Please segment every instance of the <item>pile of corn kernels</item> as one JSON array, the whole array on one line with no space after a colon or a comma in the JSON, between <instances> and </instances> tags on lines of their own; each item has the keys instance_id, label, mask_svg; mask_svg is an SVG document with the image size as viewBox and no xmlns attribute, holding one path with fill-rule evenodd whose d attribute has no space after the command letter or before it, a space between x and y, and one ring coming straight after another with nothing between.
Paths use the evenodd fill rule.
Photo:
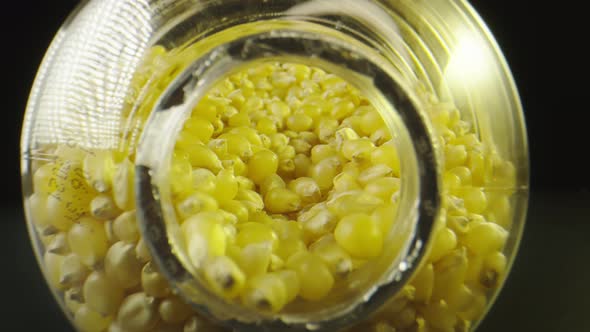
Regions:
<instances>
[{"instance_id":1,"label":"pile of corn kernels","mask_svg":"<svg viewBox=\"0 0 590 332\"><path fill-rule=\"evenodd\" d=\"M187 256L211 289L226 299L264 312L279 312L295 301L319 301L340 289L350 275L381 255L387 234L395 220L400 184L400 161L390 133L379 114L357 90L335 75L305 65L286 63L267 63L244 69L219 82L196 106L178 138L171 163L170 184L175 209L183 234ZM53 151L56 160L35 166L33 195L28 199L29 211L44 244L45 273L51 286L63 295L65 306L81 331L175 331L194 332L220 329L202 318L174 294L152 261L139 231L135 212L133 156L112 151L60 146ZM511 215L508 192L484 192L485 187L509 188L514 182L514 168L486 147L455 108L426 98L432 121L444 151L444 210L428 257L413 281L376 316L353 331L466 331L483 315L489 296L502 280L506 267L506 258L502 252L507 237ZM154 57L166 57L160 50Z\"/></svg>"}]
</instances>

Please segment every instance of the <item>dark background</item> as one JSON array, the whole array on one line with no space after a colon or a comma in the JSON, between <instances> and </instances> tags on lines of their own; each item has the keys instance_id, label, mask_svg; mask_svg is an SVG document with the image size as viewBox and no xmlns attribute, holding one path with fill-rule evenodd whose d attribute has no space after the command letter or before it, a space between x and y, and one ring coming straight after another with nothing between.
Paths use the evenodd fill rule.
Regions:
<instances>
[{"instance_id":1,"label":"dark background","mask_svg":"<svg viewBox=\"0 0 590 332\"><path fill-rule=\"evenodd\" d=\"M529 134L532 173L532 190L527 227L518 259L505 288L495 306L478 331L590 332L590 321L587 316L590 309L590 243L586 237L590 232L590 174L586 156L588 150L587 97L584 74L588 56L579 34L587 30L584 26L583 10L574 6L544 5L540 2L501 0L472 0L472 4L488 24L505 54L521 93ZM3 265L0 282L5 288L0 306L3 328L10 331L73 331L51 298L36 265L22 216L19 171L19 153L20 127L27 98L34 76L45 51L58 28L78 1L69 0L21 2L11 1L12 10L1 10L3 28L2 59L3 109L0 127L0 141L6 157L0 163L0 219L7 227L3 229L5 240L0 241Z\"/></svg>"}]
</instances>

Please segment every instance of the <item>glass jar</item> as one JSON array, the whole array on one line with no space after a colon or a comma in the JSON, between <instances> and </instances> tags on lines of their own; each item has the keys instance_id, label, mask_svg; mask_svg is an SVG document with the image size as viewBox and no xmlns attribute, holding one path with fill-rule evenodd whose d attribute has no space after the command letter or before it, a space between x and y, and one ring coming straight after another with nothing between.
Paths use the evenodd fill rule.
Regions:
<instances>
[{"instance_id":1,"label":"glass jar","mask_svg":"<svg viewBox=\"0 0 590 332\"><path fill-rule=\"evenodd\" d=\"M80 331L474 331L504 282L521 238L528 194L528 159L524 123L519 98L506 63L485 26L465 1L355 0L226 0L220 1L146 0L84 1L59 31L39 70L27 108L22 139L22 169L25 206L32 243L47 280L64 311Z\"/></svg>"}]
</instances>

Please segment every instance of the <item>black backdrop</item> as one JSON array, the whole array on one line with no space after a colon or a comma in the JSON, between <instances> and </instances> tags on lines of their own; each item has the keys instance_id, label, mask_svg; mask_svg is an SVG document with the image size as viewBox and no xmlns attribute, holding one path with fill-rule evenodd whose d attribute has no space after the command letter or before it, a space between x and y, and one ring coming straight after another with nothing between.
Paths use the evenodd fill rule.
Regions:
<instances>
[{"instance_id":1,"label":"black backdrop","mask_svg":"<svg viewBox=\"0 0 590 332\"><path fill-rule=\"evenodd\" d=\"M505 290L480 330L485 331L590 331L590 324L584 316L590 308L590 272L587 265L590 246L583 235L590 234L590 175L585 156L588 150L586 72L588 54L585 50L584 23L583 10L572 5L563 8L560 4L544 5L540 2L500 0L472 0L472 4L488 24L503 50L514 75L522 97L529 134L532 171L532 192L529 217L521 252ZM5 240L0 242L0 250L3 254L2 284L7 290L4 305L0 305L0 316L8 318L3 323L13 331L72 331L52 301L41 279L28 242L21 210L18 146L23 112L33 79L44 52L61 23L78 1L69 0L47 1L22 1L12 1L0 11L2 18L1 74L3 90L0 127L0 144L6 155L0 163L0 216L5 228Z\"/></svg>"}]
</instances>

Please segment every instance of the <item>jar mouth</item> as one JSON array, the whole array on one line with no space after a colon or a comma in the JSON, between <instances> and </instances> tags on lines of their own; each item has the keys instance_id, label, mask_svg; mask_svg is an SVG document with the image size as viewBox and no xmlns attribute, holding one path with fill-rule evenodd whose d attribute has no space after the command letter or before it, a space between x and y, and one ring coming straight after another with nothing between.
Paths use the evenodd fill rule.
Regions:
<instances>
[{"instance_id":1,"label":"jar mouth","mask_svg":"<svg viewBox=\"0 0 590 332\"><path fill-rule=\"evenodd\" d=\"M145 127L136 155L136 171L137 203L141 229L155 261L163 273L185 299L202 313L213 317L241 331L256 330L278 331L317 330L334 331L351 324L375 311L403 287L418 267L425 254L425 242L429 239L440 210L440 197L437 155L430 128L420 108L418 100L412 96L410 87L403 85L404 80L384 60L358 43L350 43L336 37L295 29L283 28L277 30L254 33L218 46L196 60L168 87L156 104ZM315 66L340 76L349 82L354 82L373 103L391 130L395 127L399 150L404 156L401 167L409 171L402 172L402 190L397 218L405 228L392 230L388 238L402 235L407 237L398 251L389 250L379 258L380 269L367 270L363 277L367 284L351 298L321 302L323 306L311 306L303 312L289 312L274 314L264 314L229 303L212 293L198 279L179 246L179 226L170 203L170 189L167 184L168 169L176 137L190 112L216 80L244 66L263 61L286 61Z\"/></svg>"}]
</instances>

